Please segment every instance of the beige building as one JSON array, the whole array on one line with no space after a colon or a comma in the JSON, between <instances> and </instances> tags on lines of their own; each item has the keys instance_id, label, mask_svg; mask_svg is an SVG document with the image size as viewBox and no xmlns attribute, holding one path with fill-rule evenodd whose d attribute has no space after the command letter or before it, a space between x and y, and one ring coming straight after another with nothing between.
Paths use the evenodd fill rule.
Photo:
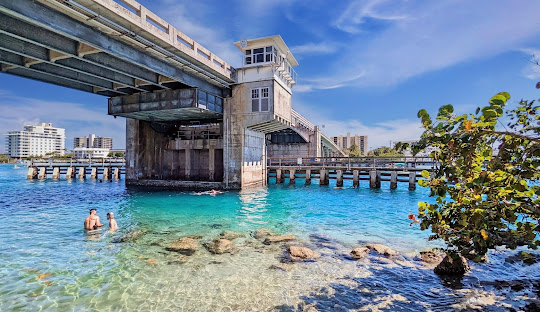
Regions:
<instances>
[{"instance_id":1,"label":"beige building","mask_svg":"<svg viewBox=\"0 0 540 312\"><path fill-rule=\"evenodd\" d=\"M367 155L368 149L368 137L366 136L356 135L352 136L348 132L346 136L336 136L332 137L333 142L343 151L345 151L351 148L351 146L356 145L360 151L362 155Z\"/></svg>"},{"instance_id":2,"label":"beige building","mask_svg":"<svg viewBox=\"0 0 540 312\"><path fill-rule=\"evenodd\" d=\"M113 145L112 138L108 137L103 137L95 136L95 134L91 134L87 137L75 137L73 147L76 148L93 148L108 149L112 149Z\"/></svg>"}]
</instances>

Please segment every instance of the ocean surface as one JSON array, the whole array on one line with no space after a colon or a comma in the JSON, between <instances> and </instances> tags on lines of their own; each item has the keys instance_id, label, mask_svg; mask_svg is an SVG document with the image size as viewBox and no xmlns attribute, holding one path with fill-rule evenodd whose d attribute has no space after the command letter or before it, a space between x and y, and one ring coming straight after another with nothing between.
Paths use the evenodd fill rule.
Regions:
<instances>
[{"instance_id":1,"label":"ocean surface","mask_svg":"<svg viewBox=\"0 0 540 312\"><path fill-rule=\"evenodd\" d=\"M203 195L193 192L151 192L126 188L123 180L113 182L52 180L26 181L26 168L14 169L12 165L0 165L0 311L347 311L441 311L478 310L485 311L530 310L538 296L539 264L525 265L521 261L507 262L517 251L497 251L490 254L488 263L471 265L473 271L461 279L440 278L432 272L433 267L419 260L419 252L440 246L440 242L427 242L428 233L411 224L406 215L417 210L417 202L428 199L428 190L421 188L409 192L407 183L400 183L394 191L384 181L380 190L370 190L365 180L357 190L346 180L344 188L317 185L303 186L303 179L297 179L296 185L278 185L238 192L227 192L215 196ZM292 234L298 237L294 244L311 248L322 255L317 261L283 264L284 244L264 245L252 235L258 228L267 228L278 234ZM108 211L114 212L120 229L112 234L106 227L94 236L83 231L83 222L90 208L96 208L103 224ZM236 246L234 253L214 255L201 246L224 231L238 232L245 236L233 241ZM399 252L399 256L390 258L371 253L367 258L357 261L348 256L352 249L369 243L381 243ZM199 248L191 257L165 250L169 244L186 235L201 235ZM134 239L115 242L129 234Z\"/></svg>"}]
</instances>

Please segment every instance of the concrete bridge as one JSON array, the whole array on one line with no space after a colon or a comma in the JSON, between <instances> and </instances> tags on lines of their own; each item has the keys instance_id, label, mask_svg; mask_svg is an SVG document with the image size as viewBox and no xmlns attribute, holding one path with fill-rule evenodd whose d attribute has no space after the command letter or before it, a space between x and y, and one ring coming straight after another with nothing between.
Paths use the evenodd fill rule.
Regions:
<instances>
[{"instance_id":1,"label":"concrete bridge","mask_svg":"<svg viewBox=\"0 0 540 312\"><path fill-rule=\"evenodd\" d=\"M89 92L109 97L109 115L126 117L126 184L175 187L191 187L194 180L210 188L227 188L234 189L265 184L267 180L266 160L269 154L276 156L314 157L340 155L340 150L320 130L292 109L291 96L297 77L293 68L298 63L280 36L274 36L240 41L235 44L244 56L244 66L236 69L152 12L133 0L0 0L0 62L2 72Z\"/></svg>"}]
</instances>

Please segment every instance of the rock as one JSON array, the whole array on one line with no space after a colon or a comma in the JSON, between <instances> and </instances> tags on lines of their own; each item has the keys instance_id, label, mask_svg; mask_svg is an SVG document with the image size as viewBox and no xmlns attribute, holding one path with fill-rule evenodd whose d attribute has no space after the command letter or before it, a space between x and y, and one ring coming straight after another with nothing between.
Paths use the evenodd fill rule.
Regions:
<instances>
[{"instance_id":1,"label":"rock","mask_svg":"<svg viewBox=\"0 0 540 312\"><path fill-rule=\"evenodd\" d=\"M257 239L262 239L267 237L268 236L274 235L274 233L270 230L266 228L261 228L257 230L256 230L254 234L254 237Z\"/></svg>"},{"instance_id":2,"label":"rock","mask_svg":"<svg viewBox=\"0 0 540 312\"><path fill-rule=\"evenodd\" d=\"M279 270L284 272L288 272L294 267L290 264L279 263L279 264L272 265L268 268L274 270Z\"/></svg>"},{"instance_id":3,"label":"rock","mask_svg":"<svg viewBox=\"0 0 540 312\"><path fill-rule=\"evenodd\" d=\"M350 254L352 258L357 259L361 259L368 255L370 249L366 247L357 247L352 250Z\"/></svg>"},{"instance_id":4,"label":"rock","mask_svg":"<svg viewBox=\"0 0 540 312\"><path fill-rule=\"evenodd\" d=\"M431 264L437 264L441 262L443 258L443 254L440 253L435 251L429 250L431 251L422 251L420 252L420 256L423 262Z\"/></svg>"},{"instance_id":5,"label":"rock","mask_svg":"<svg viewBox=\"0 0 540 312\"><path fill-rule=\"evenodd\" d=\"M130 242L135 241L143 236L146 232L146 231L135 229L137 230L132 230L120 237L116 238L111 241L114 243L119 243Z\"/></svg>"},{"instance_id":6,"label":"rock","mask_svg":"<svg viewBox=\"0 0 540 312\"><path fill-rule=\"evenodd\" d=\"M304 247L293 246L289 246L288 250L291 260L299 262L299 261L314 260L320 257L320 254L308 248Z\"/></svg>"},{"instance_id":7,"label":"rock","mask_svg":"<svg viewBox=\"0 0 540 312\"><path fill-rule=\"evenodd\" d=\"M185 236L183 237L188 238L194 239L196 240L201 239L204 237L201 235L187 235L189 236Z\"/></svg>"},{"instance_id":8,"label":"rock","mask_svg":"<svg viewBox=\"0 0 540 312\"><path fill-rule=\"evenodd\" d=\"M188 256L182 255L179 256L167 262L167 264L181 264L185 263L189 260Z\"/></svg>"},{"instance_id":9,"label":"rock","mask_svg":"<svg viewBox=\"0 0 540 312\"><path fill-rule=\"evenodd\" d=\"M370 244L366 245L367 248L385 256L397 256L398 254L397 252L393 250L388 247L381 244Z\"/></svg>"},{"instance_id":10,"label":"rock","mask_svg":"<svg viewBox=\"0 0 540 312\"><path fill-rule=\"evenodd\" d=\"M460 256L454 259L450 256L446 255L442 261L442 262L437 265L434 270L435 273L441 275L462 275L466 273L470 270L467 261L464 257Z\"/></svg>"},{"instance_id":11,"label":"rock","mask_svg":"<svg viewBox=\"0 0 540 312\"><path fill-rule=\"evenodd\" d=\"M524 264L531 265L537 263L540 259L540 255L526 252L522 251L523 252L518 252L518 253L505 259L505 262L514 263L522 261Z\"/></svg>"},{"instance_id":12,"label":"rock","mask_svg":"<svg viewBox=\"0 0 540 312\"><path fill-rule=\"evenodd\" d=\"M283 242L294 240L296 239L296 236L292 235L272 235L267 237L266 237L263 243L267 245L274 243L278 243Z\"/></svg>"},{"instance_id":13,"label":"rock","mask_svg":"<svg viewBox=\"0 0 540 312\"><path fill-rule=\"evenodd\" d=\"M229 231L223 231L220 235L221 238L224 239L229 240L233 240L239 238L244 237L246 236L242 233Z\"/></svg>"},{"instance_id":14,"label":"rock","mask_svg":"<svg viewBox=\"0 0 540 312\"><path fill-rule=\"evenodd\" d=\"M166 249L166 250L171 251L178 252L185 255L191 255L199 248L199 244L195 239L188 237L182 237L177 241L170 244Z\"/></svg>"},{"instance_id":15,"label":"rock","mask_svg":"<svg viewBox=\"0 0 540 312\"><path fill-rule=\"evenodd\" d=\"M234 245L231 241L226 239L217 238L212 241L204 244L208 251L215 254L232 253L233 249L234 249Z\"/></svg>"}]
</instances>

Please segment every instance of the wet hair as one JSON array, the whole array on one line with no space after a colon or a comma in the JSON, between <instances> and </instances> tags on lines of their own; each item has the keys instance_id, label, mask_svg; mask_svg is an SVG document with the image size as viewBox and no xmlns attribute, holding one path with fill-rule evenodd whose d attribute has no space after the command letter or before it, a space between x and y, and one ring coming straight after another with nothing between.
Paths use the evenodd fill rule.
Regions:
<instances>
[{"instance_id":1,"label":"wet hair","mask_svg":"<svg viewBox=\"0 0 540 312\"><path fill-rule=\"evenodd\" d=\"M97 209L95 208L91 208L89 211L90 214L92 211L96 211L97 213Z\"/></svg>"}]
</instances>

